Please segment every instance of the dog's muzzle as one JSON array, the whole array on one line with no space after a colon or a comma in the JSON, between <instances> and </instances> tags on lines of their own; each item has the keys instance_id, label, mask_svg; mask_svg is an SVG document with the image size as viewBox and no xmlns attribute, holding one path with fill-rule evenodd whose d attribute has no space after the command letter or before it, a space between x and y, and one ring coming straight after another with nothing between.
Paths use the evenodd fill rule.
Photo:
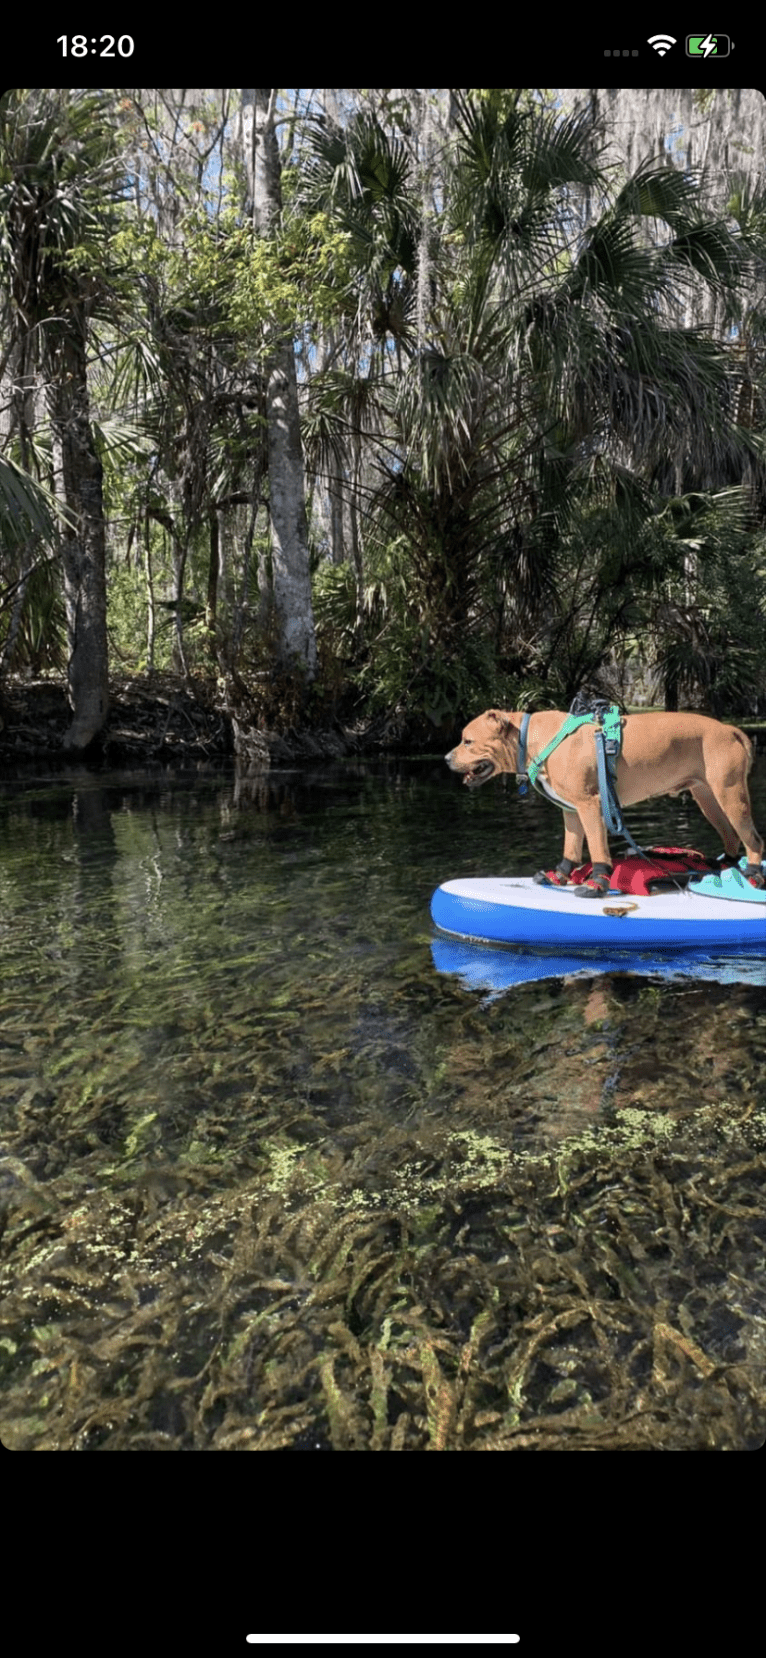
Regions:
<instances>
[{"instance_id":1,"label":"dog's muzzle","mask_svg":"<svg viewBox=\"0 0 766 1658\"><path fill-rule=\"evenodd\" d=\"M464 785L475 787L488 780L495 773L495 765L491 758L484 758L477 761L467 768L457 763L453 757L455 751L451 751L445 758L448 764L452 770L464 773L463 780Z\"/></svg>"},{"instance_id":2,"label":"dog's muzzle","mask_svg":"<svg viewBox=\"0 0 766 1658\"><path fill-rule=\"evenodd\" d=\"M489 757L476 762L464 778L464 784L469 786L477 786L488 780L495 772L495 764Z\"/></svg>"}]
</instances>

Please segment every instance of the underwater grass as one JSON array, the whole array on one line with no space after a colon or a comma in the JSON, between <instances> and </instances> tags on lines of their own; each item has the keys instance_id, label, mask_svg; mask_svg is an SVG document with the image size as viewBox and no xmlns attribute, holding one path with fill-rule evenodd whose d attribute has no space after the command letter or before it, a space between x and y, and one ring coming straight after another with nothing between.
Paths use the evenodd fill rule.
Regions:
<instances>
[{"instance_id":1,"label":"underwater grass","mask_svg":"<svg viewBox=\"0 0 766 1658\"><path fill-rule=\"evenodd\" d=\"M492 1002L433 972L425 914L434 867L445 860L441 796L424 768L301 785L275 783L243 803L228 784L191 795L120 789L28 819L16 800L2 863L5 941L0 1039L3 1207L0 1258L0 1436L17 1449L740 1449L763 1441L766 1292L764 1211L766 995L758 986L641 981L626 975L523 986Z\"/></svg>"}]
</instances>

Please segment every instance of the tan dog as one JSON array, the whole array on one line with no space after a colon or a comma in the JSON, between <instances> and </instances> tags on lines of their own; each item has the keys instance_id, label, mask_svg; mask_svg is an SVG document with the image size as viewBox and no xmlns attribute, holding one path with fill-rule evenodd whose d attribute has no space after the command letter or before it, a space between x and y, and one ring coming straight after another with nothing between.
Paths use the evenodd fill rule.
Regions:
<instances>
[{"instance_id":1,"label":"tan dog","mask_svg":"<svg viewBox=\"0 0 766 1658\"><path fill-rule=\"evenodd\" d=\"M741 730L693 712L623 715L621 752L617 764L617 795L623 808L649 798L688 791L722 839L727 854L736 858L741 840L754 873L759 870L765 844L754 827L747 782L753 747ZM585 836L592 863L610 866L609 844L600 803L594 725L582 725L553 751L540 772L540 783L565 811L564 858L574 867L582 862ZM516 773L522 713L489 710L474 720L464 729L461 742L445 757L451 769L464 775L465 784L476 787L498 773ZM544 711L531 716L527 737L527 759L534 760L557 733L567 717L562 711Z\"/></svg>"}]
</instances>

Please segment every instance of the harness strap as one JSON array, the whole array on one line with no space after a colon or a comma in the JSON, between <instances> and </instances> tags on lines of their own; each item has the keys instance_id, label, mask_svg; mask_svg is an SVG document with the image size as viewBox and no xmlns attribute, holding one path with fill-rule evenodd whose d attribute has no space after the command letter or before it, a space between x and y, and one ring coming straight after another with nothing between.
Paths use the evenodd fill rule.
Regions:
<instances>
[{"instance_id":1,"label":"harness strap","mask_svg":"<svg viewBox=\"0 0 766 1658\"><path fill-rule=\"evenodd\" d=\"M622 738L621 714L618 706L602 702L588 713L568 715L559 731L536 758L527 762L527 739L531 713L525 713L521 723L517 761L517 781L521 795L527 794L527 779L541 792L545 793L564 809L575 810L572 806L558 797L544 780L538 781L539 774L547 759L563 740L585 723L594 724L600 800L606 829L609 833L621 835L635 854L644 857L648 856L633 838L624 825L616 787L617 764Z\"/></svg>"},{"instance_id":2,"label":"harness strap","mask_svg":"<svg viewBox=\"0 0 766 1658\"><path fill-rule=\"evenodd\" d=\"M576 716L569 714L560 730L537 757L529 763L528 774L533 786L537 786L537 778L540 770L549 756L563 740L585 723L593 723L594 717L592 713Z\"/></svg>"},{"instance_id":3,"label":"harness strap","mask_svg":"<svg viewBox=\"0 0 766 1658\"><path fill-rule=\"evenodd\" d=\"M518 750L516 779L520 795L524 796L528 793L526 751L528 730L532 713L526 712L523 717L520 729Z\"/></svg>"},{"instance_id":4,"label":"harness strap","mask_svg":"<svg viewBox=\"0 0 766 1658\"><path fill-rule=\"evenodd\" d=\"M606 829L609 833L622 835L632 851L643 857L649 856L635 841L624 824L616 788L616 762L620 741L606 735L606 719L601 726L596 725L595 732L599 788L602 813Z\"/></svg>"}]
</instances>

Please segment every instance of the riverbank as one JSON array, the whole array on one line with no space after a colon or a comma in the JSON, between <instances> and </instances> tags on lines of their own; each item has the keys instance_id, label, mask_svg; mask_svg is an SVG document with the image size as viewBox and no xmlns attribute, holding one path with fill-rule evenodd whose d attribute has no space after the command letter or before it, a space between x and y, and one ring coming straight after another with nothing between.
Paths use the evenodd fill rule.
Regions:
<instances>
[{"instance_id":1,"label":"riverbank","mask_svg":"<svg viewBox=\"0 0 766 1658\"><path fill-rule=\"evenodd\" d=\"M107 726L92 754L72 758L114 766L138 761L147 765L198 765L235 759L244 766L264 766L364 754L438 751L455 738L459 721L441 731L423 725L411 726L400 716L361 719L349 725L326 718L315 727L290 725L278 730L266 727L240 697L236 703L220 682L159 672L152 675L117 675L110 677L110 711ZM68 758L63 742L71 717L64 680L10 678L3 683L0 698L0 762L6 770L30 761L60 764ZM763 747L766 725L763 720L741 721L743 728Z\"/></svg>"},{"instance_id":2,"label":"riverbank","mask_svg":"<svg viewBox=\"0 0 766 1658\"><path fill-rule=\"evenodd\" d=\"M235 759L242 764L259 766L377 752L401 747L406 734L402 725L390 720L365 721L347 728L336 721L309 728L270 729L262 726L240 698L236 705L222 684L195 676L187 680L167 672L150 675L116 675L110 677L110 710L107 725L92 752L70 758L112 766L139 761L147 765L198 765ZM6 770L30 761L60 764L69 758L63 746L71 715L64 680L10 678L3 683L0 700L0 762Z\"/></svg>"}]
</instances>

